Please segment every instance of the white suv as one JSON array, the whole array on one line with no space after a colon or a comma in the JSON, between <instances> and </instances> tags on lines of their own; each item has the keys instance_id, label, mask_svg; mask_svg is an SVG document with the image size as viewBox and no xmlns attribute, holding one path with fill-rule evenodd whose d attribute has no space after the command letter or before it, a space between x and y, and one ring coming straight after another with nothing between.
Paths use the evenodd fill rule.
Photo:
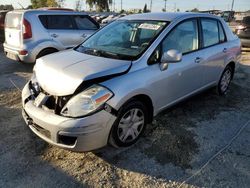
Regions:
<instances>
[{"instance_id":1,"label":"white suv","mask_svg":"<svg viewBox=\"0 0 250 188\"><path fill-rule=\"evenodd\" d=\"M51 53L66 49L71 48L81 43L89 36L95 32L99 27L98 23L94 21L91 17L84 13L71 11L59 10L16 10L10 12L6 15L5 26L5 37L4 50L8 58L13 59L19 61L33 63L38 58Z\"/></svg>"}]
</instances>

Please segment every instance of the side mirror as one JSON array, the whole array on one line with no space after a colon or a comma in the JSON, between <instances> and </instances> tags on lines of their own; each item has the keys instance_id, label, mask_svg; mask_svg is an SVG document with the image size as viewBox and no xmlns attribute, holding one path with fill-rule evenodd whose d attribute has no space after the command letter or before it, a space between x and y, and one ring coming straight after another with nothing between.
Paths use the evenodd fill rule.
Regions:
<instances>
[{"instance_id":1,"label":"side mirror","mask_svg":"<svg viewBox=\"0 0 250 188\"><path fill-rule=\"evenodd\" d=\"M166 53L165 51L161 58L160 68L162 71L167 69L168 67L168 63L176 63L181 61L182 59L182 53L177 50L173 49L170 50L169 49Z\"/></svg>"}]
</instances>

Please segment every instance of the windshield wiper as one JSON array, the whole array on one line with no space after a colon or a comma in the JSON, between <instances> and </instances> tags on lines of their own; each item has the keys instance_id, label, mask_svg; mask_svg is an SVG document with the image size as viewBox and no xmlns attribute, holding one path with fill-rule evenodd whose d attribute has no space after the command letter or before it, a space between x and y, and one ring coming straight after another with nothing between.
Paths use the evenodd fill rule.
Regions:
<instances>
[{"instance_id":1,"label":"windshield wiper","mask_svg":"<svg viewBox=\"0 0 250 188\"><path fill-rule=\"evenodd\" d=\"M83 54L84 53L91 55L102 57L111 58L125 60L132 60L133 58L133 56L126 55L114 53L112 52L102 50L90 48L82 48L84 49L80 50Z\"/></svg>"}]
</instances>

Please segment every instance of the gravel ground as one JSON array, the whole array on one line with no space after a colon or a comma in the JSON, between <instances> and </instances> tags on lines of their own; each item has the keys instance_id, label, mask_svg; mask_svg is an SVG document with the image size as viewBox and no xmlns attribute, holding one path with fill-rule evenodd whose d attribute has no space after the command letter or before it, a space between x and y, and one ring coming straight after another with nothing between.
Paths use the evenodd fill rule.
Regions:
<instances>
[{"instance_id":1,"label":"gravel ground","mask_svg":"<svg viewBox=\"0 0 250 188\"><path fill-rule=\"evenodd\" d=\"M21 96L18 88L22 88L32 72L32 65L27 65L7 60L2 52L0 52L0 146L0 187L178 187L185 180L200 169L203 165L232 139L239 130L250 118L250 51L244 54L242 63L237 73L228 93L225 97L218 97L213 89L206 91L199 95L189 99L159 114L148 127L144 137L134 146L124 149L115 149L108 146L95 152L75 153L49 145L30 132L21 117ZM212 160L201 172L185 183L180 187L250 187L250 124L249 122L230 146Z\"/></svg>"}]
</instances>

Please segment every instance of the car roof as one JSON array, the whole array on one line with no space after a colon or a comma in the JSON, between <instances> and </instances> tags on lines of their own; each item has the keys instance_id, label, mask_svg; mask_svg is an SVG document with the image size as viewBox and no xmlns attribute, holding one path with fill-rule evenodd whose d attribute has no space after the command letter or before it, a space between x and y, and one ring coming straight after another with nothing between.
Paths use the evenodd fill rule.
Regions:
<instances>
[{"instance_id":1,"label":"car roof","mask_svg":"<svg viewBox=\"0 0 250 188\"><path fill-rule=\"evenodd\" d=\"M10 13L26 13L33 14L31 13L38 14L81 14L88 15L84 12L73 11L65 10L55 10L39 9L29 9L27 10L16 10L8 12Z\"/></svg>"},{"instance_id":2,"label":"car roof","mask_svg":"<svg viewBox=\"0 0 250 188\"><path fill-rule=\"evenodd\" d=\"M212 17L216 18L217 17L211 14L201 13L183 12L166 12L164 13L151 13L135 14L126 16L122 18L119 19L123 20L121 19L128 20L153 20L168 21L170 22L177 18L193 16L194 17L201 17L205 16L208 17Z\"/></svg>"}]
</instances>

